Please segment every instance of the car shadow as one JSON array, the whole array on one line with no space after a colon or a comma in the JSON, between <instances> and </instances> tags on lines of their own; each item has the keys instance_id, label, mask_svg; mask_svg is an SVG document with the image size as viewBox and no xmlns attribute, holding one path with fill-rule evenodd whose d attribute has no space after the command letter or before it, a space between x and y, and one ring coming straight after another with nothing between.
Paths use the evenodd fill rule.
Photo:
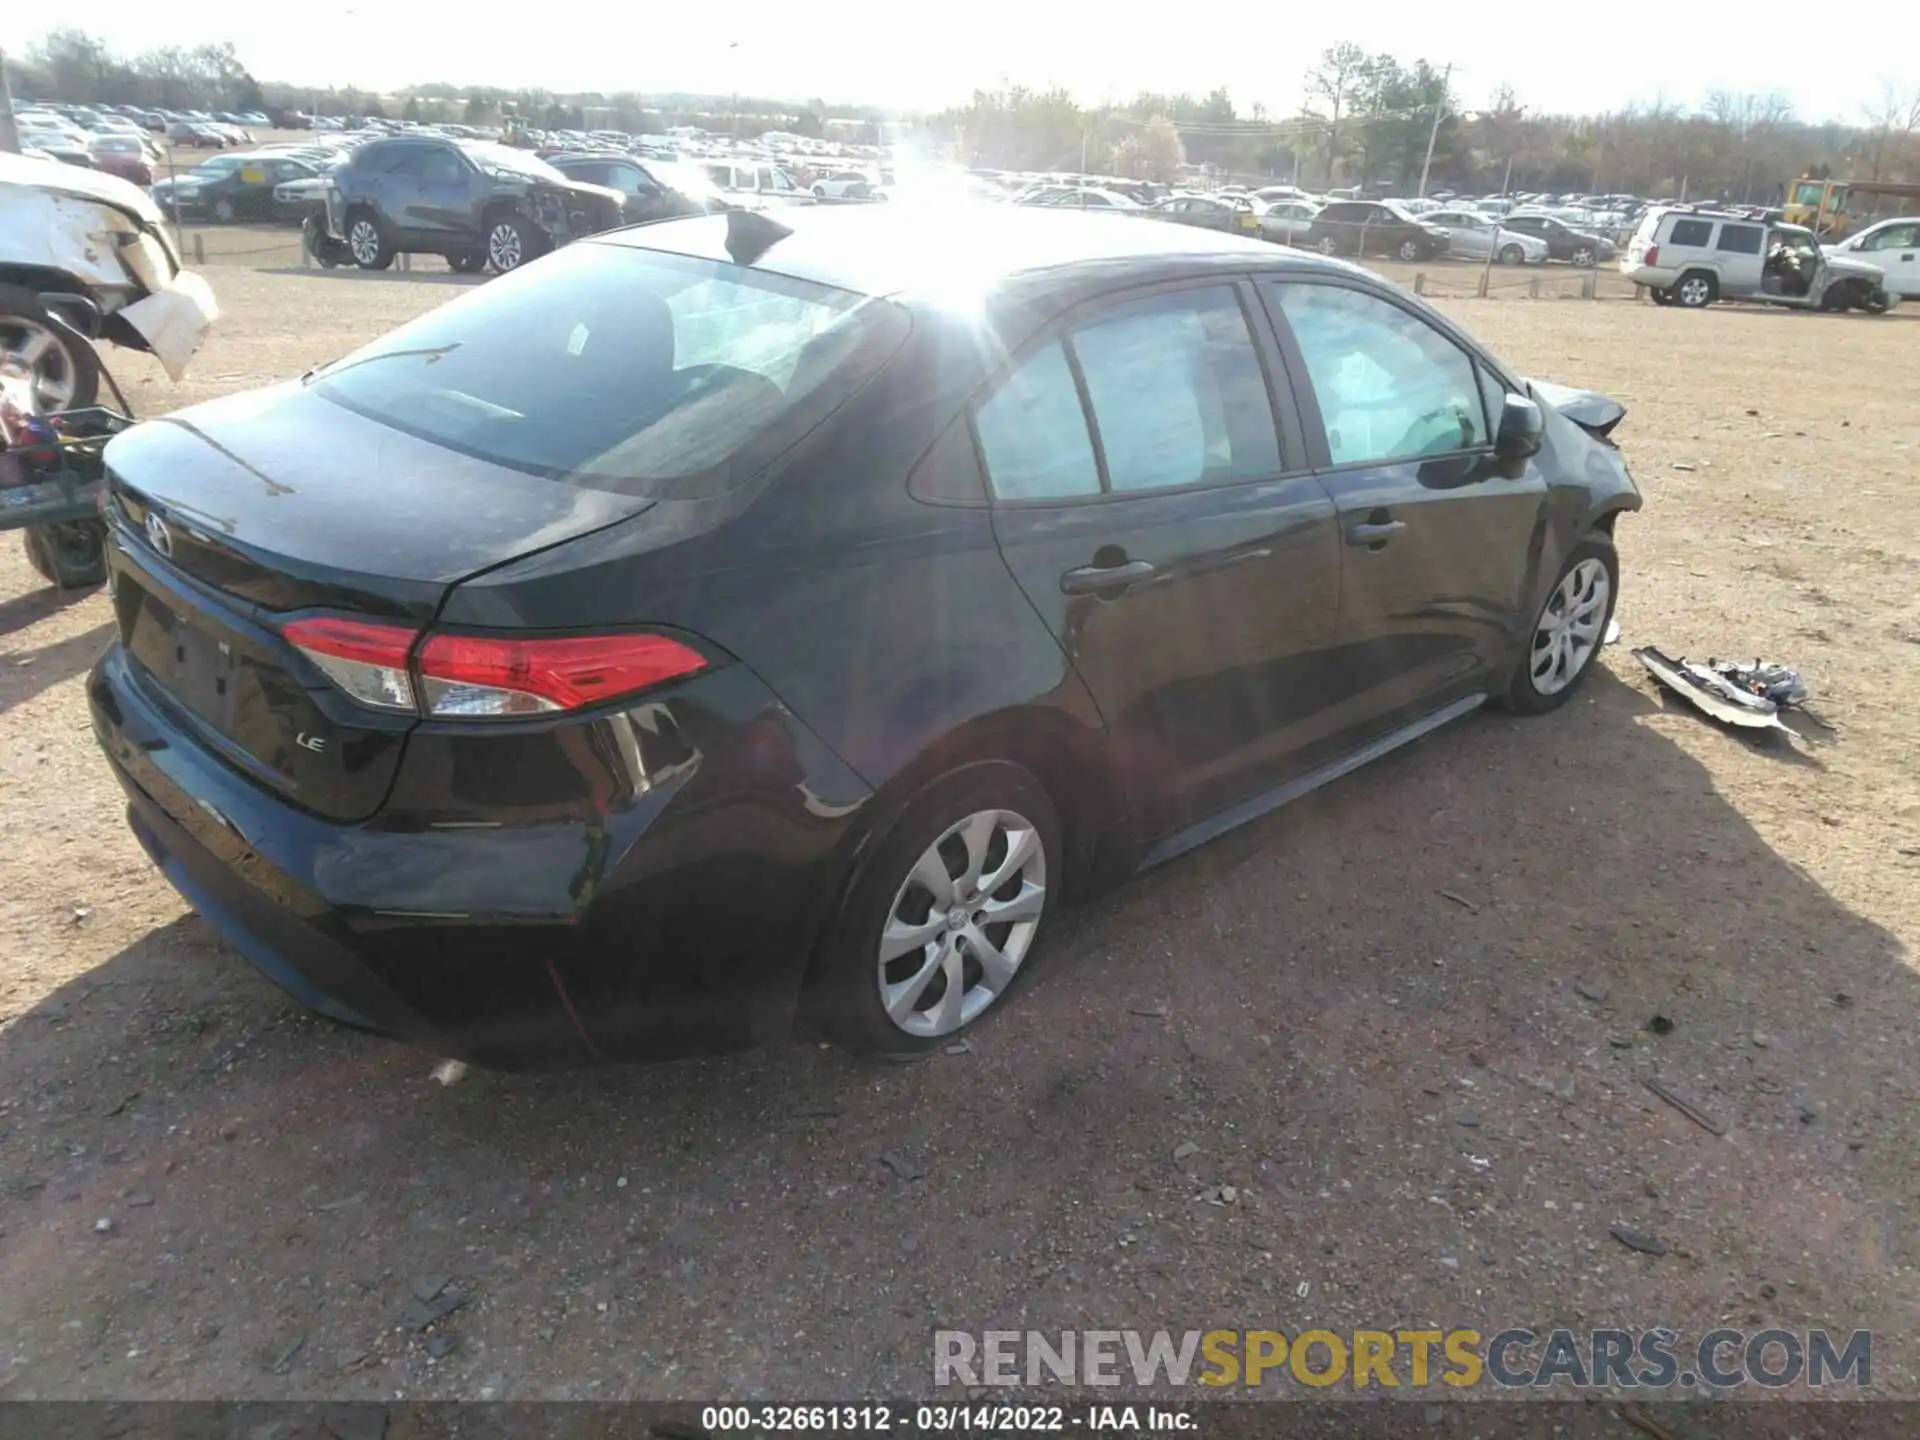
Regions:
<instances>
[{"instance_id":1,"label":"car shadow","mask_svg":"<svg viewBox=\"0 0 1920 1440\"><path fill-rule=\"evenodd\" d=\"M0 637L22 630L91 595L97 586L64 589L47 584L0 601Z\"/></svg>"},{"instance_id":2,"label":"car shadow","mask_svg":"<svg viewBox=\"0 0 1920 1440\"><path fill-rule=\"evenodd\" d=\"M148 929L37 1000L0 1033L0 1328L36 1325L32 1372L0 1370L6 1395L426 1398L476 1393L654 1398L757 1392L833 1397L926 1391L932 1327L1185 1326L1202 1318L1307 1313L1333 1330L1468 1313L1494 1323L1668 1324L1699 1335L1728 1320L1908 1332L1913 1241L1900 1226L1905 1090L1920 1058L1920 993L1899 940L1776 851L1693 752L1743 742L1660 707L1627 657L1614 653L1568 706L1538 720L1487 714L1451 727L1061 918L1042 975L1020 1004L917 1066L867 1066L808 1043L652 1068L429 1080L430 1056L313 1019L258 976L192 915ZM1630 1252L1608 1236L1619 1223L1668 1238L1665 1259ZM460 1302L422 1326L400 1318L421 1290ZM1721 1125L1717 1136L1651 1093L1654 1078ZM1899 1356L1875 1354L1877 1382L1900 1386Z\"/></svg>"},{"instance_id":3,"label":"car shadow","mask_svg":"<svg viewBox=\"0 0 1920 1440\"><path fill-rule=\"evenodd\" d=\"M88 669L105 649L114 632L113 622L107 621L79 634L39 647L9 652L0 664L0 715L65 680Z\"/></svg>"}]
</instances>

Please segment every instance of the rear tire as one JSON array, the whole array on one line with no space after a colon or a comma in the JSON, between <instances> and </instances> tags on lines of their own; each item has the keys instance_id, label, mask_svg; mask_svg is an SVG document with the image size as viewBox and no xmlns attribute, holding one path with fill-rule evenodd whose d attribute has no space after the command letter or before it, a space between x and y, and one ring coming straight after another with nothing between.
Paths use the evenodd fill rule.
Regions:
<instances>
[{"instance_id":1,"label":"rear tire","mask_svg":"<svg viewBox=\"0 0 1920 1440\"><path fill-rule=\"evenodd\" d=\"M1618 553L1604 536L1595 535L1581 542L1570 551L1523 639L1521 651L1505 693L1495 698L1502 709L1522 715L1541 714L1565 704L1594 667L1617 601L1619 586Z\"/></svg>"},{"instance_id":2,"label":"rear tire","mask_svg":"<svg viewBox=\"0 0 1920 1440\"><path fill-rule=\"evenodd\" d=\"M938 780L916 795L874 839L825 931L809 977L803 1011L811 1025L834 1043L859 1056L902 1059L928 1054L1003 1005L1029 982L1064 880L1064 848L1055 809L1039 781L1022 766L996 761L967 766ZM1004 877L998 887L972 889L965 878L970 869ZM1002 910L1019 917L1009 922L982 918ZM988 967L978 959L982 943L995 958ZM882 947L889 929L898 938Z\"/></svg>"},{"instance_id":3,"label":"rear tire","mask_svg":"<svg viewBox=\"0 0 1920 1440\"><path fill-rule=\"evenodd\" d=\"M97 520L79 520L28 528L22 533L27 560L43 578L62 590L84 588L102 583L106 576L106 524Z\"/></svg>"},{"instance_id":4,"label":"rear tire","mask_svg":"<svg viewBox=\"0 0 1920 1440\"><path fill-rule=\"evenodd\" d=\"M1338 253L1338 243L1333 236L1327 235L1317 241L1314 248L1322 255L1331 257Z\"/></svg>"},{"instance_id":5,"label":"rear tire","mask_svg":"<svg viewBox=\"0 0 1920 1440\"><path fill-rule=\"evenodd\" d=\"M1702 309L1713 303L1718 297L1718 283L1712 275L1697 271L1683 274L1672 288L1674 302L1681 308Z\"/></svg>"}]
</instances>

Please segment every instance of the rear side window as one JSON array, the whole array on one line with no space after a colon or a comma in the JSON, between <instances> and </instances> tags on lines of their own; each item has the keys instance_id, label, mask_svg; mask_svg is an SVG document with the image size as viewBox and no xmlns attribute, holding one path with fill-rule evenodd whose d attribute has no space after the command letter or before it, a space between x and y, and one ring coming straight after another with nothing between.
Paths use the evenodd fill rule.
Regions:
<instances>
[{"instance_id":1,"label":"rear side window","mask_svg":"<svg viewBox=\"0 0 1920 1440\"><path fill-rule=\"evenodd\" d=\"M1730 224L1722 224L1715 248L1719 251L1746 254L1760 254L1764 232L1759 227Z\"/></svg>"},{"instance_id":2,"label":"rear side window","mask_svg":"<svg viewBox=\"0 0 1920 1440\"><path fill-rule=\"evenodd\" d=\"M1673 223L1669 236L1669 243L1677 246L1703 248L1709 244L1713 231L1713 221L1688 218L1677 220Z\"/></svg>"},{"instance_id":3,"label":"rear side window","mask_svg":"<svg viewBox=\"0 0 1920 1440\"><path fill-rule=\"evenodd\" d=\"M1240 306L1231 288L1214 287L1165 293L1118 305L1071 332L1105 456L1109 488L1117 492L1169 488L1206 482L1221 483L1273 475L1281 469L1278 441L1265 380Z\"/></svg>"},{"instance_id":4,"label":"rear side window","mask_svg":"<svg viewBox=\"0 0 1920 1440\"><path fill-rule=\"evenodd\" d=\"M759 450L763 437L820 419L809 402L871 375L897 349L909 328L905 314L889 302L729 264L618 246L581 242L468 293L325 369L312 383L316 393L363 416L461 452L533 474L634 494L683 497L714 493L731 483L735 458Z\"/></svg>"},{"instance_id":5,"label":"rear side window","mask_svg":"<svg viewBox=\"0 0 1920 1440\"><path fill-rule=\"evenodd\" d=\"M1034 351L976 410L975 425L982 455L995 496L1009 500L1057 499L1099 494L1101 484L1084 413L1064 346L1055 340Z\"/></svg>"},{"instance_id":6,"label":"rear side window","mask_svg":"<svg viewBox=\"0 0 1920 1440\"><path fill-rule=\"evenodd\" d=\"M1064 340L1053 340L1031 354L976 410L976 429L993 493L1004 500L1072 499L1103 493L1134 493L1271 476L1281 469L1281 452L1265 380L1239 301L1229 286L1162 293L1116 304L1075 325ZM1074 373L1076 365L1092 415L1092 436Z\"/></svg>"}]
</instances>

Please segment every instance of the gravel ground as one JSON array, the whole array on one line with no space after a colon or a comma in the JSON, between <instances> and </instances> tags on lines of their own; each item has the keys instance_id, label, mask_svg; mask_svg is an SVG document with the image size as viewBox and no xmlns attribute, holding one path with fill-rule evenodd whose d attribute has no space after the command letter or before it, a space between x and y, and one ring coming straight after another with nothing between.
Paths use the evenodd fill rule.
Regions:
<instances>
[{"instance_id":1,"label":"gravel ground","mask_svg":"<svg viewBox=\"0 0 1920 1440\"><path fill-rule=\"evenodd\" d=\"M1532 1326L1872 1328L1877 1391L1916 1396L1915 1115L1920 999L1909 957L1920 930L1920 606L1912 584L1920 541L1920 322L1510 299L1445 303L1523 371L1607 390L1630 406L1620 435L1649 502L1622 526L1625 636L1694 655L1762 652L1804 666L1823 727L1756 744L1662 701L1620 645L1572 706L1537 722L1476 716L1064 919L1042 984L959 1053L876 1071L810 1045L668 1067L434 1084L430 1057L309 1018L212 936L143 858L87 730L81 676L111 631L101 594L60 601L7 544L0 561L0 1398L845 1397L927 1390L934 1328ZM115 363L143 412L297 373L448 297L453 277L261 272L215 268L227 320L178 389L137 356ZM1716 1136L1649 1092L1654 1077L1725 1128ZM1636 1253L1610 1236L1617 1225L1660 1238L1666 1255Z\"/></svg>"}]
</instances>

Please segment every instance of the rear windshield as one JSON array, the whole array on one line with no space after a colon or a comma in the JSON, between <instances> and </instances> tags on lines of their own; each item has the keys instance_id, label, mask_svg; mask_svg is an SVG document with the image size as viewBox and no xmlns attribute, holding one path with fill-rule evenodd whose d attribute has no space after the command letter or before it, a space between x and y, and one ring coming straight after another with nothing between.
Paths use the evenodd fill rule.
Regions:
<instances>
[{"instance_id":1,"label":"rear windshield","mask_svg":"<svg viewBox=\"0 0 1920 1440\"><path fill-rule=\"evenodd\" d=\"M639 495L688 498L727 489L809 427L895 351L909 328L904 312L890 302L720 262L584 241L470 292L321 371L311 382L317 393L359 414L452 449L533 474Z\"/></svg>"}]
</instances>

